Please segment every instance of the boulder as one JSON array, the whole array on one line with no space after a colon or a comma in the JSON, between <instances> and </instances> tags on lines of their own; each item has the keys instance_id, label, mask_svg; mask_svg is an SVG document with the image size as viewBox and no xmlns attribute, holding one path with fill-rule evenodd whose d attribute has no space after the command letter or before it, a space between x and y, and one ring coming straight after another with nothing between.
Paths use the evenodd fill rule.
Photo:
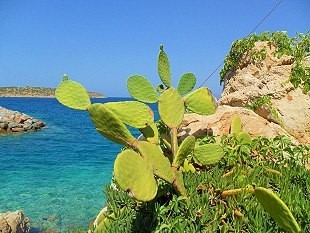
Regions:
<instances>
[{"instance_id":1,"label":"boulder","mask_svg":"<svg viewBox=\"0 0 310 233\"><path fill-rule=\"evenodd\" d=\"M5 233L28 233L30 230L30 222L29 218L24 216L23 211L19 210L12 212L0 213L0 232Z\"/></svg>"},{"instance_id":2,"label":"boulder","mask_svg":"<svg viewBox=\"0 0 310 233\"><path fill-rule=\"evenodd\" d=\"M260 62L254 62L245 57L241 59L241 64L238 69L227 74L225 78L223 91L219 103L221 105L228 105L236 107L245 107L250 105L257 99L266 96L270 99L269 105L262 105L255 110L257 114L271 122L277 123L287 132L301 143L306 144L310 144L310 94L303 94L301 88L294 88L292 84L288 81L294 64L294 57L285 55L278 59L275 54L276 49L274 45L269 42L255 42L255 49L259 50L263 48L266 50L266 58ZM305 65L310 66L310 58L305 58Z\"/></svg>"},{"instance_id":3,"label":"boulder","mask_svg":"<svg viewBox=\"0 0 310 233\"><path fill-rule=\"evenodd\" d=\"M212 131L214 136L219 136L228 135L230 132L230 128L233 116L235 115L239 115L242 122L242 126L243 130L248 132L252 137L264 136L271 139L279 135L285 135L292 139L292 143L298 144L297 140L289 134L280 126L261 117L257 114L251 110L241 107L234 107L223 105L219 106L214 114L204 116L193 113L185 114L183 122L178 133L178 137L182 140L189 135L193 135L196 137L201 137L207 134Z\"/></svg>"}]
</instances>

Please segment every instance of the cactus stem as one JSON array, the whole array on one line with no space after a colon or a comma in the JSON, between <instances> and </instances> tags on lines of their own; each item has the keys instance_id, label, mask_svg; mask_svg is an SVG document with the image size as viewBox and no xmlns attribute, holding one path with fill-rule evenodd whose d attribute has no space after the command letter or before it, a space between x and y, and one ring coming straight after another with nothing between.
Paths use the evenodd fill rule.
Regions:
<instances>
[{"instance_id":1,"label":"cactus stem","mask_svg":"<svg viewBox=\"0 0 310 233\"><path fill-rule=\"evenodd\" d=\"M254 194L254 189L252 188L241 188L239 189L226 190L222 192L221 193L221 197L224 198L232 196L237 195L244 191L249 192L253 194Z\"/></svg>"},{"instance_id":2,"label":"cactus stem","mask_svg":"<svg viewBox=\"0 0 310 233\"><path fill-rule=\"evenodd\" d=\"M172 151L173 157L174 159L177 154L178 147L177 134L177 128L173 127L175 128L171 128L170 132L171 140L171 149Z\"/></svg>"}]
</instances>

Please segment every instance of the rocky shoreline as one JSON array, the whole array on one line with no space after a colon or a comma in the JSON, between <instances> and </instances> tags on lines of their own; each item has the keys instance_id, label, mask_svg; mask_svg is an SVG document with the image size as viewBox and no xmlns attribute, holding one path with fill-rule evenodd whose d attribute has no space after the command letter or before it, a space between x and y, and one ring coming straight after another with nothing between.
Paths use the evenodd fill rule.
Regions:
<instances>
[{"instance_id":1,"label":"rocky shoreline","mask_svg":"<svg viewBox=\"0 0 310 233\"><path fill-rule=\"evenodd\" d=\"M1 133L22 132L29 132L38 130L44 127L45 127L45 123L26 114L17 111L13 111L0 106L0 135Z\"/></svg>"},{"instance_id":2,"label":"rocky shoreline","mask_svg":"<svg viewBox=\"0 0 310 233\"><path fill-rule=\"evenodd\" d=\"M30 221L28 217L25 217L23 211L19 210L12 212L0 213L0 232L5 233L29 233L30 231Z\"/></svg>"}]
</instances>

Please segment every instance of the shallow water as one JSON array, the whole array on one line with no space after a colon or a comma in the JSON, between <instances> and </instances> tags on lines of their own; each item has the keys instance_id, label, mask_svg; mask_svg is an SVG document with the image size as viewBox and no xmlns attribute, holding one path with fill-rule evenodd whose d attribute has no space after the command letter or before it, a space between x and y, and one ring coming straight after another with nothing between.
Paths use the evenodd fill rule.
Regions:
<instances>
[{"instance_id":1,"label":"shallow water","mask_svg":"<svg viewBox=\"0 0 310 233\"><path fill-rule=\"evenodd\" d=\"M105 203L105 197L103 192L104 186L110 183L114 160L122 147L107 140L97 133L89 117L87 112L69 109L59 104L56 99L48 98L0 98L0 106L25 113L46 123L47 127L42 130L30 133L12 134L8 136L0 136L0 212L22 209L31 220L31 226L41 230L50 228L57 229L62 231L72 227L87 227L88 221L95 217ZM104 99L93 99L93 102L120 101L125 99L117 98L108 98ZM137 135L137 131L132 132Z\"/></svg>"}]
</instances>

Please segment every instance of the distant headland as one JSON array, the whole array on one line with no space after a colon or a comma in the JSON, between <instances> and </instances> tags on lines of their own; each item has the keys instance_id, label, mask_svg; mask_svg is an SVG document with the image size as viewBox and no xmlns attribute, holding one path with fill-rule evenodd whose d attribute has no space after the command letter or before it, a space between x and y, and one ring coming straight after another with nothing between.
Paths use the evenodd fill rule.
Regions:
<instances>
[{"instance_id":1,"label":"distant headland","mask_svg":"<svg viewBox=\"0 0 310 233\"><path fill-rule=\"evenodd\" d=\"M55 88L39 87L32 87L28 86L22 87L16 87L12 86L14 87L0 87L0 97L32 97L51 98L55 98ZM105 96L100 93L96 92L88 92L89 96L92 98L105 98Z\"/></svg>"}]
</instances>

